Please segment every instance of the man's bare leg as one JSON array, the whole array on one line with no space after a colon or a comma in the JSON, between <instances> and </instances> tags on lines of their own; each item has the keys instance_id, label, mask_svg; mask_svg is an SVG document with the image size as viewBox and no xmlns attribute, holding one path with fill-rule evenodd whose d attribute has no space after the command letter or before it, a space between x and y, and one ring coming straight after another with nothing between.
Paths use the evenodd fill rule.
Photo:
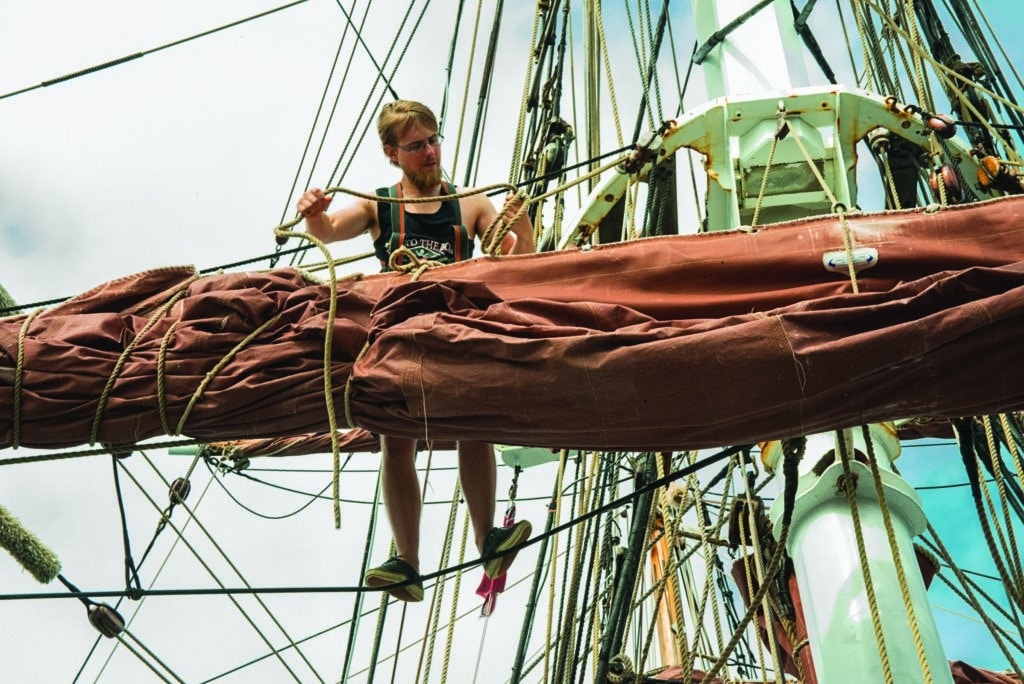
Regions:
<instances>
[{"instance_id":1,"label":"man's bare leg","mask_svg":"<svg viewBox=\"0 0 1024 684\"><path fill-rule=\"evenodd\" d=\"M388 516L394 537L398 556L418 572L420 567L418 555L421 506L420 484L415 466L415 454L414 441L410 439L382 436L382 481L384 506Z\"/></svg>"},{"instance_id":2,"label":"man's bare leg","mask_svg":"<svg viewBox=\"0 0 1024 684\"><path fill-rule=\"evenodd\" d=\"M474 532L475 540L478 551L482 551L485 538L494 525L496 478L496 467L492 444L480 442L459 442L458 447L459 473L460 483L467 505Z\"/></svg>"}]
</instances>

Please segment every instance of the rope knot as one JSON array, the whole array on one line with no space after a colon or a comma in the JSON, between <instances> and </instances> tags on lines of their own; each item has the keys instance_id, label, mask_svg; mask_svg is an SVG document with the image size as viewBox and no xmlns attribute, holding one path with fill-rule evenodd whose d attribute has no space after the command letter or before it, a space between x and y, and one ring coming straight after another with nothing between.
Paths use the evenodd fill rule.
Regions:
<instances>
[{"instance_id":1,"label":"rope knot","mask_svg":"<svg viewBox=\"0 0 1024 684\"><path fill-rule=\"evenodd\" d=\"M482 234L481 239L481 245L484 252L491 256L500 256L502 252L503 241L510 231L512 226L524 215L531 201L528 194L521 190L517 192L508 194L501 209ZM509 218L509 213L518 203L518 208Z\"/></svg>"},{"instance_id":2,"label":"rope knot","mask_svg":"<svg viewBox=\"0 0 1024 684\"><path fill-rule=\"evenodd\" d=\"M421 259L415 252L404 246L402 246L393 251L389 257L388 266L393 271L403 273L414 273L414 281L426 270L439 267L443 265L441 262L425 259Z\"/></svg>"}]
</instances>

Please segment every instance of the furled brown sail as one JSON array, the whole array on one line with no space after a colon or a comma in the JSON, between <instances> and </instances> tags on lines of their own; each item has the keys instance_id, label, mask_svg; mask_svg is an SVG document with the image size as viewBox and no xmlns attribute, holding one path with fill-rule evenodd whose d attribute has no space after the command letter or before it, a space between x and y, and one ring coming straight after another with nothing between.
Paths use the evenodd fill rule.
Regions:
<instances>
[{"instance_id":1,"label":"furled brown sail","mask_svg":"<svg viewBox=\"0 0 1024 684\"><path fill-rule=\"evenodd\" d=\"M690 448L751 441L876 420L921 415L940 417L1020 409L1024 404L1024 366L1016 361L1024 325L1024 199L1014 198L932 212L919 210L849 217L848 223L855 247L877 249L877 266L858 274L861 294L852 295L846 275L824 270L823 256L843 250L840 223L824 218L729 233L651 239L590 250L466 262L428 272L419 283L394 273L340 282L330 348L333 401L343 428L346 388L353 422L374 432L444 440L472 438L535 446L649 449ZM92 442L124 444L166 433L187 435L209 441L328 432L323 370L330 292L293 270L196 278L190 269L164 269L106 283L37 316L0 319L0 444L57 448ZM352 373L353 365L368 339L370 345Z\"/></svg>"}]
</instances>

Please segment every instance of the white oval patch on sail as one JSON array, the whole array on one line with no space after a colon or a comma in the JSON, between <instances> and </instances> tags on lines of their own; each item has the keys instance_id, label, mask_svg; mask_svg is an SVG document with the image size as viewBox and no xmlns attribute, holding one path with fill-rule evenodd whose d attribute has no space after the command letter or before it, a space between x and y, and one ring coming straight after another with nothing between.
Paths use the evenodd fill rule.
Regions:
<instances>
[{"instance_id":1,"label":"white oval patch on sail","mask_svg":"<svg viewBox=\"0 0 1024 684\"><path fill-rule=\"evenodd\" d=\"M858 247L853 249L854 268L857 273L875 266L878 261L878 252L876 248L870 247ZM846 250L823 252L822 262L827 271L834 272L848 273L848 258Z\"/></svg>"}]
</instances>

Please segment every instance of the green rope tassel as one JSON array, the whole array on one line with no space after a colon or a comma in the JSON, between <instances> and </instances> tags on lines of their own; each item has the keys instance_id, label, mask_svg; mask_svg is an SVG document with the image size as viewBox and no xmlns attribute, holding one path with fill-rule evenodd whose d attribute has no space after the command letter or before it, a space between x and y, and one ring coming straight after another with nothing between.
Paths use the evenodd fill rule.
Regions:
<instances>
[{"instance_id":1,"label":"green rope tassel","mask_svg":"<svg viewBox=\"0 0 1024 684\"><path fill-rule=\"evenodd\" d=\"M41 583L48 583L54 579L60 571L61 567L57 556L30 532L22 526L19 520L10 514L4 507L0 505L0 545L5 549L30 573Z\"/></svg>"},{"instance_id":2,"label":"green rope tassel","mask_svg":"<svg viewBox=\"0 0 1024 684\"><path fill-rule=\"evenodd\" d=\"M0 309L14 308L18 304L4 287L0 284Z\"/></svg>"}]
</instances>

